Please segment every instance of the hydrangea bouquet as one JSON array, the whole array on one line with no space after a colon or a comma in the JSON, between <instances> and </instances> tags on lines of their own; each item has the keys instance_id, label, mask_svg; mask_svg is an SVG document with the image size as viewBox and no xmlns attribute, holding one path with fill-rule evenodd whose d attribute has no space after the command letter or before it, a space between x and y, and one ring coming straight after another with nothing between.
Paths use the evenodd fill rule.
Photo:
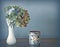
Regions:
<instances>
[{"instance_id":1,"label":"hydrangea bouquet","mask_svg":"<svg viewBox=\"0 0 60 47\"><path fill-rule=\"evenodd\" d=\"M9 6L5 8L5 11L7 15L6 14L6 19L8 27L9 33L7 38L7 42L6 40L7 44L11 45L16 43L16 39L14 35L13 28L14 26L21 27L26 27L30 19L29 15L27 10L23 9L22 7L14 6Z\"/></svg>"},{"instance_id":2,"label":"hydrangea bouquet","mask_svg":"<svg viewBox=\"0 0 60 47\"><path fill-rule=\"evenodd\" d=\"M10 20L10 25L14 25L12 26L16 25L18 27L26 27L30 19L29 15L27 10L23 9L22 7L14 6L9 6L5 8L5 11L7 15L6 18Z\"/></svg>"}]
</instances>

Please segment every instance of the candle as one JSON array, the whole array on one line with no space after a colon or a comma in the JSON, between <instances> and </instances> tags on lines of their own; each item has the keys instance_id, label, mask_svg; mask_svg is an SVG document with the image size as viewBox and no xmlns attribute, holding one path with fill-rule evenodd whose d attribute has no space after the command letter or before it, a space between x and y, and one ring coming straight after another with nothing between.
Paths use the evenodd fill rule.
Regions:
<instances>
[{"instance_id":1,"label":"candle","mask_svg":"<svg viewBox=\"0 0 60 47\"><path fill-rule=\"evenodd\" d=\"M40 31L30 31L29 36L29 44L32 45L36 45L40 44L40 36L39 38L40 34Z\"/></svg>"}]
</instances>

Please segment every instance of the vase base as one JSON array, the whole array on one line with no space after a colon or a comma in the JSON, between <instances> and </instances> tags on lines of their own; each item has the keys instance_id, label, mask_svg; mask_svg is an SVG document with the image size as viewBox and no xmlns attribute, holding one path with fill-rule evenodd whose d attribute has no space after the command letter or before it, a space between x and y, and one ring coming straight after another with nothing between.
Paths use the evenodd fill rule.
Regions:
<instances>
[{"instance_id":1,"label":"vase base","mask_svg":"<svg viewBox=\"0 0 60 47\"><path fill-rule=\"evenodd\" d=\"M16 43L17 42L13 43L7 43L7 45L15 45Z\"/></svg>"},{"instance_id":2,"label":"vase base","mask_svg":"<svg viewBox=\"0 0 60 47\"><path fill-rule=\"evenodd\" d=\"M7 39L6 43L9 45L15 45L16 44L16 40L14 41L15 40L11 41L8 41Z\"/></svg>"}]
</instances>

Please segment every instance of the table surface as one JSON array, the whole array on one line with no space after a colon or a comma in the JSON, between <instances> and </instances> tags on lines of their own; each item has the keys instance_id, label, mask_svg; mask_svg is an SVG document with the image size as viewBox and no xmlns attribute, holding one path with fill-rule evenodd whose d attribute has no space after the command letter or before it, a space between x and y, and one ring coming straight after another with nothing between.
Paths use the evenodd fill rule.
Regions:
<instances>
[{"instance_id":1,"label":"table surface","mask_svg":"<svg viewBox=\"0 0 60 47\"><path fill-rule=\"evenodd\" d=\"M60 47L60 39L52 38L41 38L40 41L40 45L34 46L29 45L29 40L26 38L18 38L16 39L17 41L15 45L11 45L11 46L6 44L6 40L0 40L0 47Z\"/></svg>"}]
</instances>

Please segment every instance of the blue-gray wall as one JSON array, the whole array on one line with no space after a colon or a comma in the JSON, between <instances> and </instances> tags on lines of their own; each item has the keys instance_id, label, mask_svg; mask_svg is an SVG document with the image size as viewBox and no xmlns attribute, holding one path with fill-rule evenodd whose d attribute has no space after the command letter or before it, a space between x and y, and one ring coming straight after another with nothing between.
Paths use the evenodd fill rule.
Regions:
<instances>
[{"instance_id":1,"label":"blue-gray wall","mask_svg":"<svg viewBox=\"0 0 60 47\"><path fill-rule=\"evenodd\" d=\"M28 10L28 11L30 15L30 20L28 26L25 28L20 28L22 27L16 28L15 26L14 31L16 38L28 38L29 31L33 30L37 30L41 32L41 38L60 38L59 34L60 32L60 28L59 30L60 24L60 16L59 11L60 13L59 8L59 1L55 0L57 1L47 1L49 0L44 1L40 0L42 1L38 0L32 0L34 1L30 0L29 1L27 0L12 0L14 1L10 0L2 0L0 4L1 5L0 9L1 7L0 13L1 11L0 16L1 14L0 19L0 31L1 35L0 33L0 39L6 39L8 34L8 29L5 19L5 15L6 15L4 11L4 8L7 6L11 5L15 5L23 7Z\"/></svg>"}]
</instances>

